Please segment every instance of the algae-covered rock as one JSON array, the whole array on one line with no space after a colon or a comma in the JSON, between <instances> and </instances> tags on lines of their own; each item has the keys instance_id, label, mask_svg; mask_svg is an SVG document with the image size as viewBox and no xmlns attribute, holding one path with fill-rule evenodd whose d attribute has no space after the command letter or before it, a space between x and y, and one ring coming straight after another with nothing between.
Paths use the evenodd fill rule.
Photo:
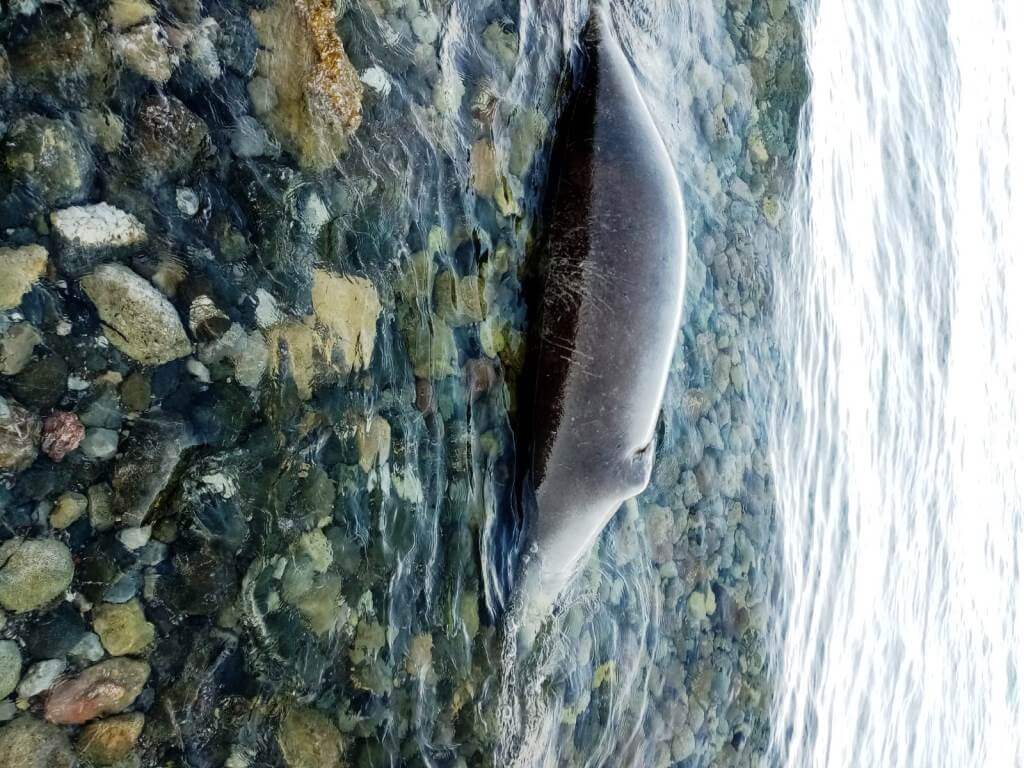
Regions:
<instances>
[{"instance_id":1,"label":"algae-covered rock","mask_svg":"<svg viewBox=\"0 0 1024 768\"><path fill-rule=\"evenodd\" d=\"M250 13L261 48L257 56L256 70L272 90L272 97L254 103L260 116L279 140L296 155L303 166L321 170L331 165L346 146L346 140L360 125L363 87L336 31L334 5L327 0L277 0L265 10L255 10Z\"/></svg>"},{"instance_id":2,"label":"algae-covered rock","mask_svg":"<svg viewBox=\"0 0 1024 768\"><path fill-rule=\"evenodd\" d=\"M22 715L0 729L0 764L6 768L73 768L77 762L67 736L61 728L37 719L31 715Z\"/></svg>"},{"instance_id":3,"label":"algae-covered rock","mask_svg":"<svg viewBox=\"0 0 1024 768\"><path fill-rule=\"evenodd\" d=\"M14 691L21 676L22 658L18 644L10 640L2 640L0 644L0 700L4 699Z\"/></svg>"},{"instance_id":4,"label":"algae-covered rock","mask_svg":"<svg viewBox=\"0 0 1024 768\"><path fill-rule=\"evenodd\" d=\"M118 715L89 723L83 728L76 741L76 748L80 756L90 764L101 766L115 765L130 755L135 748L145 724L145 715L134 712L123 715Z\"/></svg>"},{"instance_id":5,"label":"algae-covered rock","mask_svg":"<svg viewBox=\"0 0 1024 768\"><path fill-rule=\"evenodd\" d=\"M17 248L0 248L0 311L18 307L23 297L45 272L48 261L48 254L45 248L37 245L30 245Z\"/></svg>"},{"instance_id":6,"label":"algae-covered rock","mask_svg":"<svg viewBox=\"0 0 1024 768\"><path fill-rule=\"evenodd\" d=\"M2 142L3 167L16 183L22 185L46 205L66 204L79 201L89 192L95 172L95 166L89 148L74 126L64 121L31 114L16 120Z\"/></svg>"},{"instance_id":7,"label":"algae-covered rock","mask_svg":"<svg viewBox=\"0 0 1024 768\"><path fill-rule=\"evenodd\" d=\"M66 545L54 539L11 539L0 548L0 605L7 610L17 613L31 611L44 605L65 592L70 585L74 574L74 564L71 554Z\"/></svg>"},{"instance_id":8,"label":"algae-covered rock","mask_svg":"<svg viewBox=\"0 0 1024 768\"><path fill-rule=\"evenodd\" d=\"M155 639L155 626L147 621L141 604L136 598L123 604L105 603L96 607L93 612L93 628L99 636L104 647L112 656L137 655L146 651Z\"/></svg>"},{"instance_id":9,"label":"algae-covered rock","mask_svg":"<svg viewBox=\"0 0 1024 768\"><path fill-rule=\"evenodd\" d=\"M147 663L127 658L116 658L93 665L74 677L64 680L53 689L45 704L44 713L46 719L52 723L75 725L82 724L101 716L123 712L137 699L150 676L150 668Z\"/></svg>"},{"instance_id":10,"label":"algae-covered rock","mask_svg":"<svg viewBox=\"0 0 1024 768\"><path fill-rule=\"evenodd\" d=\"M104 335L121 351L142 363L153 365L159 365L190 354L193 349L176 310L149 282L123 265L105 264L80 280L83 289L95 305L103 325Z\"/></svg>"},{"instance_id":11,"label":"algae-covered rock","mask_svg":"<svg viewBox=\"0 0 1024 768\"><path fill-rule=\"evenodd\" d=\"M333 722L319 710L309 707L295 705L288 708L281 719L277 732L277 739L286 765L290 768L341 768L343 764L344 749L341 734Z\"/></svg>"}]
</instances>

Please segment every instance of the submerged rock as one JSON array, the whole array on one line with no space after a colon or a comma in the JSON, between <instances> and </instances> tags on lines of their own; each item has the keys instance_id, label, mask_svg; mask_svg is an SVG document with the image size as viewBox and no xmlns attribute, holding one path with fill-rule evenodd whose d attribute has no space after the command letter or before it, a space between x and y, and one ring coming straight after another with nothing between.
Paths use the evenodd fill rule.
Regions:
<instances>
[{"instance_id":1,"label":"submerged rock","mask_svg":"<svg viewBox=\"0 0 1024 768\"><path fill-rule=\"evenodd\" d=\"M140 362L151 365L159 365L190 354L192 347L176 310L149 282L122 265L107 264L101 266L81 280L82 288L96 306L107 338L121 351Z\"/></svg>"},{"instance_id":2,"label":"submerged rock","mask_svg":"<svg viewBox=\"0 0 1024 768\"><path fill-rule=\"evenodd\" d=\"M286 765L290 768L342 768L344 751L341 734L328 717L314 708L296 705L289 707L283 716L277 731L277 739Z\"/></svg>"},{"instance_id":3,"label":"submerged rock","mask_svg":"<svg viewBox=\"0 0 1024 768\"><path fill-rule=\"evenodd\" d=\"M142 691L150 675L150 668L147 663L126 658L115 658L89 667L77 676L59 683L52 691L46 702L44 710L45 718L52 723L71 725L79 725L104 715L120 713L131 706Z\"/></svg>"},{"instance_id":4,"label":"submerged rock","mask_svg":"<svg viewBox=\"0 0 1024 768\"><path fill-rule=\"evenodd\" d=\"M37 719L30 715L22 715L7 725L0 729L0 764L8 768L73 768L77 762L66 734L61 728Z\"/></svg>"},{"instance_id":5,"label":"submerged rock","mask_svg":"<svg viewBox=\"0 0 1024 768\"><path fill-rule=\"evenodd\" d=\"M37 245L30 245L17 248L0 248L0 311L19 307L23 297L45 273L48 261L48 254L45 248Z\"/></svg>"},{"instance_id":6,"label":"submerged rock","mask_svg":"<svg viewBox=\"0 0 1024 768\"><path fill-rule=\"evenodd\" d=\"M179 181L192 172L198 162L205 159L210 150L210 135L206 123L173 95L152 96L145 100L136 115L134 123L134 144L130 162L131 169L144 185L154 187L167 181Z\"/></svg>"},{"instance_id":7,"label":"submerged rock","mask_svg":"<svg viewBox=\"0 0 1024 768\"><path fill-rule=\"evenodd\" d=\"M53 461L59 462L70 453L78 448L85 435L85 428L77 416L73 413L62 411L56 411L43 421L41 446L44 453Z\"/></svg>"},{"instance_id":8,"label":"submerged rock","mask_svg":"<svg viewBox=\"0 0 1024 768\"><path fill-rule=\"evenodd\" d=\"M115 515L122 524L131 527L138 527L144 524L151 510L169 487L186 450L194 444L194 440L186 425L178 419L167 417L153 417L136 425L127 439L114 469L112 483Z\"/></svg>"},{"instance_id":9,"label":"submerged rock","mask_svg":"<svg viewBox=\"0 0 1024 768\"><path fill-rule=\"evenodd\" d=\"M367 369L371 362L375 344L377 320L382 309L376 288L369 280L358 276L333 274L325 270L315 270L313 277L312 304L317 320L326 327L327 356L337 359L344 372Z\"/></svg>"},{"instance_id":10,"label":"submerged rock","mask_svg":"<svg viewBox=\"0 0 1024 768\"><path fill-rule=\"evenodd\" d=\"M0 700L4 699L14 691L21 676L22 657L18 644L10 640L1 640L0 645Z\"/></svg>"},{"instance_id":11,"label":"submerged rock","mask_svg":"<svg viewBox=\"0 0 1024 768\"><path fill-rule=\"evenodd\" d=\"M54 234L60 246L58 265L61 271L71 276L83 275L101 261L113 259L145 243L147 238L145 229L141 222L134 216L106 203L73 207L53 212L49 218Z\"/></svg>"},{"instance_id":12,"label":"submerged rock","mask_svg":"<svg viewBox=\"0 0 1024 768\"><path fill-rule=\"evenodd\" d=\"M2 144L4 168L16 183L22 185L46 206L79 202L91 189L95 168L91 153L75 127L61 120L56 120L37 115L27 115L13 124Z\"/></svg>"},{"instance_id":13,"label":"submerged rock","mask_svg":"<svg viewBox=\"0 0 1024 768\"><path fill-rule=\"evenodd\" d=\"M22 322L11 325L0 339L0 375L12 376L21 372L31 359L35 347L42 341L42 336L30 323Z\"/></svg>"},{"instance_id":14,"label":"submerged rock","mask_svg":"<svg viewBox=\"0 0 1024 768\"><path fill-rule=\"evenodd\" d=\"M158 23L146 23L111 37L111 48L116 57L123 61L128 68L139 75L160 84L166 83L172 76L176 58L172 54L166 33Z\"/></svg>"},{"instance_id":15,"label":"submerged rock","mask_svg":"<svg viewBox=\"0 0 1024 768\"><path fill-rule=\"evenodd\" d=\"M0 397L0 471L10 471L19 472L32 464L38 454L41 430L41 424L38 417L13 400Z\"/></svg>"},{"instance_id":16,"label":"submerged rock","mask_svg":"<svg viewBox=\"0 0 1024 768\"><path fill-rule=\"evenodd\" d=\"M95 608L93 612L93 628L99 636L104 647L113 656L135 655L142 654L153 643L155 636L155 626L147 621L141 603L136 599L121 604L105 603Z\"/></svg>"},{"instance_id":17,"label":"submerged rock","mask_svg":"<svg viewBox=\"0 0 1024 768\"><path fill-rule=\"evenodd\" d=\"M74 564L71 554L66 545L54 539L11 539L0 548L0 605L7 610L17 613L23 613L41 607L65 592L70 585L74 574Z\"/></svg>"},{"instance_id":18,"label":"submerged rock","mask_svg":"<svg viewBox=\"0 0 1024 768\"><path fill-rule=\"evenodd\" d=\"M257 111L280 141L296 155L303 166L321 170L333 164L346 145L346 140L360 125L363 88L357 72L349 60L337 32L334 5L326 0L277 0L265 10L252 10L251 18L262 49L257 55L256 70L271 88L273 97L263 100L253 100Z\"/></svg>"},{"instance_id":19,"label":"submerged rock","mask_svg":"<svg viewBox=\"0 0 1024 768\"><path fill-rule=\"evenodd\" d=\"M63 530L72 525L86 513L88 506L88 499L84 494L73 492L64 492L57 500L50 514L49 520L52 527L57 530Z\"/></svg>"},{"instance_id":20,"label":"submerged rock","mask_svg":"<svg viewBox=\"0 0 1024 768\"><path fill-rule=\"evenodd\" d=\"M130 755L136 746L145 724L145 715L134 712L128 714L115 716L90 723L83 728L76 741L76 748L80 756L91 764L101 766L115 765Z\"/></svg>"}]
</instances>

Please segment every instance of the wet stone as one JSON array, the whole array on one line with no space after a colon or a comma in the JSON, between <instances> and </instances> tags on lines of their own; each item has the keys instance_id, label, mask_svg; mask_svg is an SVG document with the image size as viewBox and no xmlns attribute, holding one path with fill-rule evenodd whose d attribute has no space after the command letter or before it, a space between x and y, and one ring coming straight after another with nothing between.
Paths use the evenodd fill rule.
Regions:
<instances>
[{"instance_id":1,"label":"wet stone","mask_svg":"<svg viewBox=\"0 0 1024 768\"><path fill-rule=\"evenodd\" d=\"M0 729L0 764L8 768L73 768L77 762L68 738L62 729L37 719L31 715L22 715L7 725Z\"/></svg>"},{"instance_id":2,"label":"wet stone","mask_svg":"<svg viewBox=\"0 0 1024 768\"><path fill-rule=\"evenodd\" d=\"M135 118L134 127L134 150L131 157L131 169L144 185L153 187L168 181L180 181L190 174L197 164L204 161L210 147L210 137L206 123L173 96L167 95L150 97L144 101Z\"/></svg>"},{"instance_id":3,"label":"wet stone","mask_svg":"<svg viewBox=\"0 0 1024 768\"><path fill-rule=\"evenodd\" d=\"M17 185L21 185L45 206L64 205L83 200L88 194L92 184L95 168L89 148L74 126L61 120L55 120L38 115L29 115L15 121L1 144L4 168Z\"/></svg>"},{"instance_id":4,"label":"wet stone","mask_svg":"<svg viewBox=\"0 0 1024 768\"><path fill-rule=\"evenodd\" d=\"M47 354L28 364L11 382L12 393L24 404L39 410L52 408L60 401L66 391L68 375L68 367L63 358L56 354Z\"/></svg>"},{"instance_id":5,"label":"wet stone","mask_svg":"<svg viewBox=\"0 0 1024 768\"><path fill-rule=\"evenodd\" d=\"M143 524L153 506L169 486L187 449L195 443L185 423L175 418L167 417L155 417L136 424L123 446L113 472L112 482L114 511L118 521L129 527L137 527Z\"/></svg>"},{"instance_id":6,"label":"wet stone","mask_svg":"<svg viewBox=\"0 0 1024 768\"><path fill-rule=\"evenodd\" d=\"M62 530L70 526L82 517L86 513L88 506L88 499L84 494L73 492L66 492L58 498L50 514L49 520L52 527L58 530Z\"/></svg>"},{"instance_id":7,"label":"wet stone","mask_svg":"<svg viewBox=\"0 0 1024 768\"><path fill-rule=\"evenodd\" d=\"M158 365L191 354L192 347L176 310L150 283L125 266L108 264L99 267L81 280L82 288L95 305L103 325L104 335L121 351L140 362L151 365Z\"/></svg>"},{"instance_id":8,"label":"wet stone","mask_svg":"<svg viewBox=\"0 0 1024 768\"><path fill-rule=\"evenodd\" d=\"M22 658L20 650L16 642L9 640L0 640L0 699L4 699L14 691L21 676Z\"/></svg>"},{"instance_id":9,"label":"wet stone","mask_svg":"<svg viewBox=\"0 0 1024 768\"><path fill-rule=\"evenodd\" d=\"M50 219L54 234L60 246L58 264L61 271L69 276L80 276L86 274L100 262L113 259L130 252L145 243L147 238L145 228L135 216L106 203L102 202L95 205L78 206L56 211L51 214Z\"/></svg>"},{"instance_id":10,"label":"wet stone","mask_svg":"<svg viewBox=\"0 0 1024 768\"><path fill-rule=\"evenodd\" d=\"M145 724L145 717L140 713L131 713L107 718L90 723L83 728L76 741L76 748L80 756L93 765L104 766L116 765L130 755L135 748Z\"/></svg>"},{"instance_id":11,"label":"wet stone","mask_svg":"<svg viewBox=\"0 0 1024 768\"><path fill-rule=\"evenodd\" d=\"M19 306L24 296L45 273L48 261L48 254L45 248L37 245L30 245L17 248L0 248L0 310L12 309Z\"/></svg>"},{"instance_id":12,"label":"wet stone","mask_svg":"<svg viewBox=\"0 0 1024 768\"><path fill-rule=\"evenodd\" d=\"M26 322L22 322L11 325L0 339L0 375L9 376L15 375L22 371L31 359L35 348L42 340L42 336L32 325Z\"/></svg>"},{"instance_id":13,"label":"wet stone","mask_svg":"<svg viewBox=\"0 0 1024 768\"><path fill-rule=\"evenodd\" d=\"M341 768L343 764L343 745L341 735L337 728L325 714L313 708L296 705L289 707L283 716L277 731L277 739L286 765L290 768Z\"/></svg>"},{"instance_id":14,"label":"wet stone","mask_svg":"<svg viewBox=\"0 0 1024 768\"><path fill-rule=\"evenodd\" d=\"M7 610L17 613L31 611L44 605L65 592L70 585L74 572L74 563L66 544L52 539L13 539L4 543L0 549L0 604Z\"/></svg>"},{"instance_id":15,"label":"wet stone","mask_svg":"<svg viewBox=\"0 0 1024 768\"><path fill-rule=\"evenodd\" d=\"M152 645L155 635L154 625L147 621L140 602L135 599L122 604L103 603L93 609L93 627L107 651L113 656L136 655L142 654Z\"/></svg>"},{"instance_id":16,"label":"wet stone","mask_svg":"<svg viewBox=\"0 0 1024 768\"><path fill-rule=\"evenodd\" d=\"M41 447L43 452L53 461L60 462L70 453L77 449L85 435L85 429L82 423L74 413L58 410L43 420Z\"/></svg>"},{"instance_id":17,"label":"wet stone","mask_svg":"<svg viewBox=\"0 0 1024 768\"><path fill-rule=\"evenodd\" d=\"M49 690L58 677L63 673L67 666L66 662L61 659L48 659L33 664L24 675L18 686L18 696L23 699L31 698Z\"/></svg>"},{"instance_id":18,"label":"wet stone","mask_svg":"<svg viewBox=\"0 0 1024 768\"><path fill-rule=\"evenodd\" d=\"M120 713L132 705L149 679L150 667L147 663L126 658L115 658L89 667L78 675L59 683L52 691L45 704L44 713L46 719L52 723L73 725L82 724L104 715Z\"/></svg>"},{"instance_id":19,"label":"wet stone","mask_svg":"<svg viewBox=\"0 0 1024 768\"><path fill-rule=\"evenodd\" d=\"M22 471L33 463L38 453L41 436L41 423L37 417L14 400L0 397L0 471Z\"/></svg>"}]
</instances>

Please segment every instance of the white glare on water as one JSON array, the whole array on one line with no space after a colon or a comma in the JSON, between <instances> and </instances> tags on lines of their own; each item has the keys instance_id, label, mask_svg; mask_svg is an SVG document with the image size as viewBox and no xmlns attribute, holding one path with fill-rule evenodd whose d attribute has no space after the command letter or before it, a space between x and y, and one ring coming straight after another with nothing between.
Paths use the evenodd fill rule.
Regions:
<instances>
[{"instance_id":1,"label":"white glare on water","mask_svg":"<svg viewBox=\"0 0 1024 768\"><path fill-rule=\"evenodd\" d=\"M1020 581L1024 484L1016 464L1024 454L1019 408L1024 396L1024 260L1024 4L1011 0L823 0L806 21L811 89L795 203L793 260L779 268L779 335L784 366L773 439L785 560L773 764L810 766L1007 766L1024 764L1020 677L1024 656L1024 596Z\"/></svg>"}]
</instances>

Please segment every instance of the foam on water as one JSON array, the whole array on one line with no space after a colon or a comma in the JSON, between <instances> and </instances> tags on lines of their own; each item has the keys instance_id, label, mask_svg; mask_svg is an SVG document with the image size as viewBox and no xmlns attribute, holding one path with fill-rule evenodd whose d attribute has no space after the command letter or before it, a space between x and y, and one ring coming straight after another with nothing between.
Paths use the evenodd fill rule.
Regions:
<instances>
[{"instance_id":1,"label":"foam on water","mask_svg":"<svg viewBox=\"0 0 1024 768\"><path fill-rule=\"evenodd\" d=\"M783 367L777 386L772 443L784 550L773 765L1006 766L1024 762L1018 656L1024 640L1024 593L1021 586L1023 479L1016 466L1024 448L1019 410L1024 392L1024 306L1013 294L1024 281L1020 208L1024 186L1024 121L1024 6L998 1L829 0L807 15L806 28L812 85L802 141L792 261L778 264L778 329Z\"/></svg>"}]
</instances>

